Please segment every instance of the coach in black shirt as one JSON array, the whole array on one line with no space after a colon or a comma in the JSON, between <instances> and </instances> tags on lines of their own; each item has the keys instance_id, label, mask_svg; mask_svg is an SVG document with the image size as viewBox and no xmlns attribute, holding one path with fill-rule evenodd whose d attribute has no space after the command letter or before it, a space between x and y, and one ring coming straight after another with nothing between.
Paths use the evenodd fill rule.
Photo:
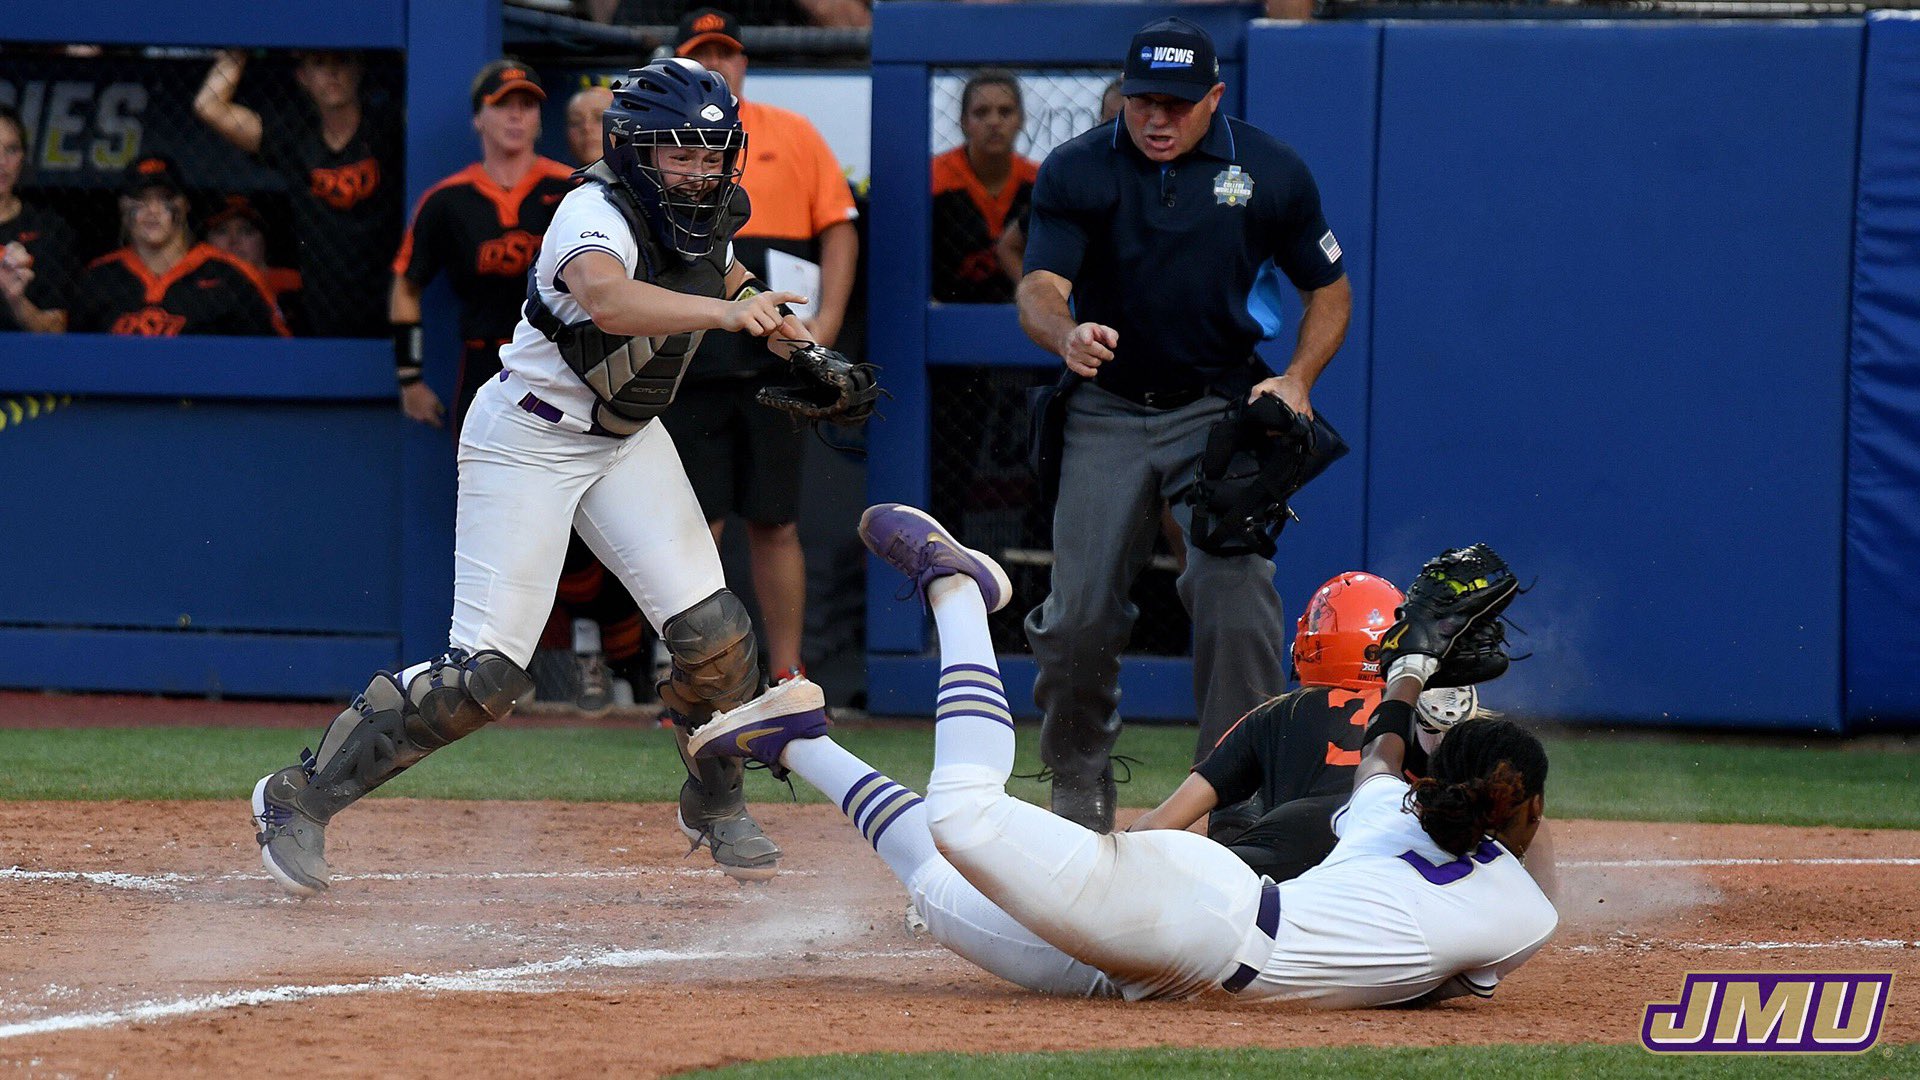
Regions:
<instances>
[{"instance_id":1,"label":"coach in black shirt","mask_svg":"<svg viewBox=\"0 0 1920 1080\"><path fill-rule=\"evenodd\" d=\"M1138 613L1127 593L1148 558L1163 499L1190 532L1190 510L1183 502L1209 429L1236 399L1274 394L1296 412L1310 413L1309 390L1344 338L1352 303L1338 244L1325 222L1313 177L1294 150L1256 128L1216 113L1224 90L1212 41L1198 26L1170 17L1136 33L1126 58L1122 115L1056 148L1042 165L1034 193L1019 305L1023 329L1085 381L1069 398L1054 528L1055 556L1051 594L1025 623L1039 669L1034 696L1043 713L1042 759L1054 774L1053 810L1103 832L1113 825L1113 780L1108 754L1119 732L1118 660ZM1194 626L1194 674L1202 748L1210 748L1237 717L1285 688L1285 637L1272 563L1257 556L1217 557L1190 546L1177 588ZM1278 299L1283 277L1306 301L1290 365L1276 377L1254 354L1255 344L1280 332Z\"/></svg>"}]
</instances>

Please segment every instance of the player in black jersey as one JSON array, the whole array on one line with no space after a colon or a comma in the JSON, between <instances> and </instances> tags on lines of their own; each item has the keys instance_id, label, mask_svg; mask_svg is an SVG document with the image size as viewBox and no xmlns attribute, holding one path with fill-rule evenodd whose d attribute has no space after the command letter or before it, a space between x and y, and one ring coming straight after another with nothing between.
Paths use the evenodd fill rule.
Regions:
<instances>
[{"instance_id":1,"label":"player in black jersey","mask_svg":"<svg viewBox=\"0 0 1920 1080\"><path fill-rule=\"evenodd\" d=\"M386 335L387 278L384 269L401 228L402 137L396 122L364 110L360 96L362 64L354 54L313 51L300 55L296 76L312 108L267 124L257 112L233 100L247 61L244 51L221 52L194 100L195 113L233 145L258 156L285 179L292 210L306 300L307 332L327 337L381 337Z\"/></svg>"},{"instance_id":2,"label":"player in black jersey","mask_svg":"<svg viewBox=\"0 0 1920 1080\"><path fill-rule=\"evenodd\" d=\"M1261 704L1233 725L1175 793L1135 823L1130 829L1185 828L1215 808L1254 798L1265 811L1255 822L1225 831L1217 821L1209 834L1273 881L1287 881L1321 862L1336 844L1330 818L1352 795L1354 769L1359 765L1365 728L1385 689L1377 642L1394 623L1403 596L1388 580L1355 571L1337 576L1318 589L1298 622L1291 658L1302 687ZM1424 691L1418 707L1420 735L1407 749L1405 768L1411 778L1425 774L1427 758L1446 728L1478 712L1477 695L1468 687Z\"/></svg>"},{"instance_id":3,"label":"player in black jersey","mask_svg":"<svg viewBox=\"0 0 1920 1080\"><path fill-rule=\"evenodd\" d=\"M471 98L483 158L437 183L422 196L392 266L394 275L389 304L403 411L415 420L439 427L445 407L420 378L418 343L421 293L437 274L445 271L460 307L460 334L465 344L454 412L455 431L479 387L501 372L498 350L511 338L525 296L527 271L561 199L575 186L571 168L535 153L544 91L532 70L514 61L498 60L485 66L473 82Z\"/></svg>"},{"instance_id":4,"label":"player in black jersey","mask_svg":"<svg viewBox=\"0 0 1920 1080\"><path fill-rule=\"evenodd\" d=\"M67 329L69 303L76 273L71 231L63 220L49 211L23 201L16 192L25 167L25 130L16 111L0 104L0 331L15 330L56 333Z\"/></svg>"},{"instance_id":5,"label":"player in black jersey","mask_svg":"<svg viewBox=\"0 0 1920 1080\"><path fill-rule=\"evenodd\" d=\"M187 225L188 202L176 166L162 155L146 155L130 165L120 203L123 230L129 243L91 263L82 278L73 313L74 330L141 336L176 336L185 334L284 335L289 334L261 276L253 268L210 245L195 242Z\"/></svg>"}]
</instances>

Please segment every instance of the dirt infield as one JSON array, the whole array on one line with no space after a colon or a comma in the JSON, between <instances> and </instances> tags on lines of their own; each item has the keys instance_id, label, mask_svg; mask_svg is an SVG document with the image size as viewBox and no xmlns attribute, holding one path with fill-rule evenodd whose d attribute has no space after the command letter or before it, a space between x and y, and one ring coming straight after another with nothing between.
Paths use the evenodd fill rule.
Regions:
<instances>
[{"instance_id":1,"label":"dirt infield","mask_svg":"<svg viewBox=\"0 0 1920 1080\"><path fill-rule=\"evenodd\" d=\"M340 882L324 899L284 899L260 869L241 803L0 803L0 1070L88 1075L239 1074L244 1067L298 1058L302 1073L513 1076L544 1072L650 1075L747 1059L848 1050L1009 1050L1113 1047L1635 1041L1643 1004L1676 992L1686 970L1895 971L1883 1042L1920 1042L1920 833L1569 821L1555 823L1569 896L1559 937L1489 1002L1457 1002L1422 1011L1318 1014L1215 997L1193 1003L1136 1005L1047 999L998 982L903 928L904 893L839 815L822 806L763 807L763 822L787 849L790 871L768 886L743 888L715 873L703 855L684 860L670 806L373 800L342 817L329 837Z\"/></svg>"}]
</instances>

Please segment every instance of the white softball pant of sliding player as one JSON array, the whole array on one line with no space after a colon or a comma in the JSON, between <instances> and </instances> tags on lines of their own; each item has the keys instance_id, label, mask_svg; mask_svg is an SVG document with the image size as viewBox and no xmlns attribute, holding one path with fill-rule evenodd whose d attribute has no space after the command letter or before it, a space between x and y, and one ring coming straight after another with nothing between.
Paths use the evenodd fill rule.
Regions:
<instances>
[{"instance_id":1,"label":"white softball pant of sliding player","mask_svg":"<svg viewBox=\"0 0 1920 1080\"><path fill-rule=\"evenodd\" d=\"M496 649L524 667L528 663L552 608L571 529L575 529L604 564L616 574L654 627L725 587L724 576L714 541L669 433L656 421L624 440L574 431L529 412L519 404L529 391L512 374L489 382L479 391L465 421L459 442L454 605L449 642L458 649Z\"/></svg>"},{"instance_id":2,"label":"white softball pant of sliding player","mask_svg":"<svg viewBox=\"0 0 1920 1080\"><path fill-rule=\"evenodd\" d=\"M1257 927L1263 880L1227 849L1191 832L1168 830L1102 835L1004 793L1005 778L977 765L943 766L937 761L927 797L928 823L940 850L968 890L934 878L914 890L922 914L939 940L988 969L1035 989L1086 995L1107 992L1090 981L1089 968L1105 973L1126 999L1183 998L1219 988L1243 963L1258 969L1270 958L1274 940ZM1065 954L1057 960L1035 949L1034 938ZM1030 931L1029 936L1007 932L1006 923Z\"/></svg>"}]
</instances>

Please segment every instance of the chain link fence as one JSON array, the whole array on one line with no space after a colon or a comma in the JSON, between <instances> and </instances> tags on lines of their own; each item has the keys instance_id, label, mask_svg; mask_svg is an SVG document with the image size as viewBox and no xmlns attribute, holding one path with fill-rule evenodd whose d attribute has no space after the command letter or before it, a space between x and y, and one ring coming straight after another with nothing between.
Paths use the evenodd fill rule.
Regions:
<instances>
[{"instance_id":1,"label":"chain link fence","mask_svg":"<svg viewBox=\"0 0 1920 1080\"><path fill-rule=\"evenodd\" d=\"M1033 171L1053 148L1104 121L1103 100L1119 73L1100 69L1003 70L945 69L933 74L930 105L934 300L947 303L1009 303L1018 277ZM972 545L990 553L1006 567L1013 585L1013 601L989 620L995 648L1012 654L1029 651L1021 620L1049 591L1052 563L1050 516L1038 507L1037 479L1028 465L1028 391L1058 378L1056 367L980 366L935 367L930 373L932 509ZM1191 626L1173 588L1180 558L1162 535L1152 561L1135 586L1132 598L1141 610L1129 652L1183 656L1188 650Z\"/></svg>"},{"instance_id":2,"label":"chain link fence","mask_svg":"<svg viewBox=\"0 0 1920 1080\"><path fill-rule=\"evenodd\" d=\"M232 55L225 69L232 73L211 103L202 92L222 54L204 49L61 47L0 43L0 103L17 115L23 150L18 171L7 169L0 151L0 210L14 193L37 225L35 247L59 239L32 259L41 298L71 307L92 262L136 241L150 246L152 236L132 237L126 193L128 166L157 153L171 160L185 189L184 243L208 242L253 268L297 335L386 336L389 267L399 242L404 206L402 144L404 67L394 53L310 54L268 50ZM323 132L322 109L339 118L348 104L358 105L358 122L339 132ZM196 113L196 98L220 108L220 129ZM0 123L0 148L12 137L14 125Z\"/></svg>"}]
</instances>

